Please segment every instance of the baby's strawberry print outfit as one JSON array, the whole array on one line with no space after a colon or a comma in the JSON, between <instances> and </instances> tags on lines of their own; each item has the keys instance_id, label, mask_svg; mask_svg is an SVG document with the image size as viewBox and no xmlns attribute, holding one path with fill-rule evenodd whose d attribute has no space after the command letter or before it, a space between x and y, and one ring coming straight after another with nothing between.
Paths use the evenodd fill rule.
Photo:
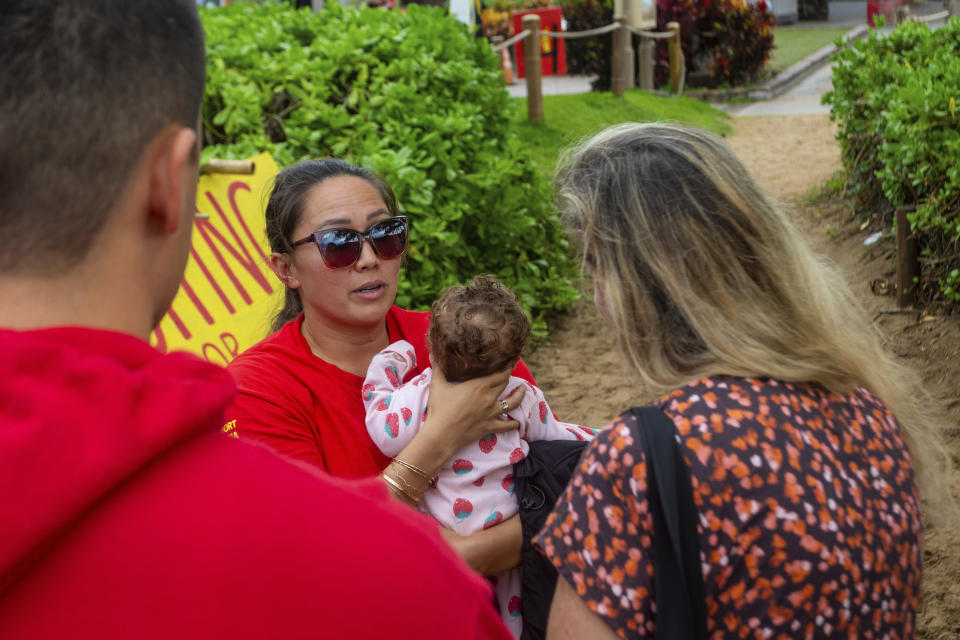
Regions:
<instances>
[{"instance_id":1,"label":"baby's strawberry print outfit","mask_svg":"<svg viewBox=\"0 0 960 640\"><path fill-rule=\"evenodd\" d=\"M677 439L690 472L694 498L700 516L698 530L706 597L708 636L714 640L748 638L783 640L836 638L906 640L915 636L922 555L920 506L909 454L896 418L880 400L861 387L841 396L815 384L714 376L673 391L655 405L676 424ZM625 413L588 446L566 490L535 542L589 607L623 638L652 638L656 631L652 550L652 519L647 504L646 461L634 417Z\"/></svg>"},{"instance_id":2,"label":"baby's strawberry print outfit","mask_svg":"<svg viewBox=\"0 0 960 640\"><path fill-rule=\"evenodd\" d=\"M516 514L519 508L514 493L512 465L527 456L529 440L592 440L597 430L557 421L538 387L512 375L501 398L506 398L521 385L527 389L520 406L508 415L519 423L518 430L489 435L463 448L443 464L433 484L420 501L421 509L458 534L465 535L493 526ZM407 373L416 367L416 353L407 341L397 341L373 358L362 388L367 430L374 442L385 455L393 458L413 439L426 418L429 388L432 372L430 368L406 383L402 383ZM504 620L515 637L519 637L522 626L520 611L520 569L513 569L494 577L498 605Z\"/></svg>"}]
</instances>

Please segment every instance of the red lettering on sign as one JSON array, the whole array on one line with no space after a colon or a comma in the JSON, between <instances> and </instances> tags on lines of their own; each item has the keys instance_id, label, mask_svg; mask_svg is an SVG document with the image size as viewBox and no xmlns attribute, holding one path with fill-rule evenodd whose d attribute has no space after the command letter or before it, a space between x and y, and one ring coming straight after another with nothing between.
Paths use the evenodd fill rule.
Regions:
<instances>
[{"instance_id":1,"label":"red lettering on sign","mask_svg":"<svg viewBox=\"0 0 960 640\"><path fill-rule=\"evenodd\" d=\"M157 343L155 348L162 353L166 353L167 347L165 337L161 328L158 326L153 330L153 335Z\"/></svg>"},{"instance_id":2,"label":"red lettering on sign","mask_svg":"<svg viewBox=\"0 0 960 640\"><path fill-rule=\"evenodd\" d=\"M202 352L204 359L211 363L215 361L211 357L209 351L215 352L224 365L228 364L229 360L224 355L217 346L211 343L205 343L202 348Z\"/></svg>"},{"instance_id":3,"label":"red lettering on sign","mask_svg":"<svg viewBox=\"0 0 960 640\"><path fill-rule=\"evenodd\" d=\"M245 302L249 305L253 302L229 266L211 238L212 235L250 275L261 287L267 293L272 293L273 289L258 265L251 256L246 246L239 237L211 192L207 191L206 196L219 215L236 242L237 246L232 245L208 220L198 220L197 227L209 247Z\"/></svg>"},{"instance_id":4,"label":"red lettering on sign","mask_svg":"<svg viewBox=\"0 0 960 640\"><path fill-rule=\"evenodd\" d=\"M232 357L236 357L239 353L237 338L230 333L225 332L220 334L220 339L224 347L231 356Z\"/></svg>"},{"instance_id":5,"label":"red lettering on sign","mask_svg":"<svg viewBox=\"0 0 960 640\"><path fill-rule=\"evenodd\" d=\"M174 323L180 332L184 339L191 339L191 334L179 316L172 307L168 311L168 315Z\"/></svg>"},{"instance_id":6,"label":"red lettering on sign","mask_svg":"<svg viewBox=\"0 0 960 640\"><path fill-rule=\"evenodd\" d=\"M192 246L190 250L192 259L196 262L230 314L235 314L235 309L199 255Z\"/></svg>"},{"instance_id":7,"label":"red lettering on sign","mask_svg":"<svg viewBox=\"0 0 960 640\"><path fill-rule=\"evenodd\" d=\"M252 299L246 291L233 271L227 263L224 257L214 243L214 239L210 236L215 236L221 243L230 248L235 257L239 257L235 250L228 244L223 236L206 220L197 220L197 228L223 270L227 275L242 298L248 305L252 304Z\"/></svg>"},{"instance_id":8,"label":"red lettering on sign","mask_svg":"<svg viewBox=\"0 0 960 640\"><path fill-rule=\"evenodd\" d=\"M214 319L200 300L186 279L183 279L181 285L182 288L193 303L197 310L202 316L209 325L214 325Z\"/></svg>"},{"instance_id":9,"label":"red lettering on sign","mask_svg":"<svg viewBox=\"0 0 960 640\"><path fill-rule=\"evenodd\" d=\"M236 203L236 199L235 195L237 190L242 189L251 192L249 185L240 181L235 181L228 187L228 197L232 209L239 223L242 227L250 241L265 263L267 261L267 257L264 253L259 242L258 242L249 229ZM272 288L268 288L268 293L272 293ZM241 240L234 235L239 244ZM234 230L230 227L231 232Z\"/></svg>"}]
</instances>

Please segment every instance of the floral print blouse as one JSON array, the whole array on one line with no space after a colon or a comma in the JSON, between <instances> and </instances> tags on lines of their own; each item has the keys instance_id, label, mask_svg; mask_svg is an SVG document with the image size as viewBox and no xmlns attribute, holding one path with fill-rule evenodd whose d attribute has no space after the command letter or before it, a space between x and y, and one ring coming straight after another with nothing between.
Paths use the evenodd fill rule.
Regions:
<instances>
[{"instance_id":1,"label":"floral print blouse","mask_svg":"<svg viewBox=\"0 0 960 640\"><path fill-rule=\"evenodd\" d=\"M691 473L694 498L700 517L698 529L707 602L708 634L711 638L912 638L915 631L922 557L920 507L909 455L897 421L881 401L862 388L841 396L816 385L716 376L676 390L655 404L676 424L678 440ZM587 449L576 473L535 542L587 605L623 638L652 637L657 622L653 599L652 520L647 507L645 459L632 416L617 418Z\"/></svg>"}]
</instances>

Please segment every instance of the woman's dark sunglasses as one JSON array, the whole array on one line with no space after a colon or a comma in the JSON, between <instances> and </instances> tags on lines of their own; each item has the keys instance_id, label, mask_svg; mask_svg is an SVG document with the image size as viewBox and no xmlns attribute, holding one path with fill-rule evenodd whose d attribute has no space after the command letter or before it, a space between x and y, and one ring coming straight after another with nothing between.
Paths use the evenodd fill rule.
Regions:
<instances>
[{"instance_id":1,"label":"woman's dark sunglasses","mask_svg":"<svg viewBox=\"0 0 960 640\"><path fill-rule=\"evenodd\" d=\"M344 269L350 267L358 261L361 255L364 239L369 240L374 252L383 259L393 259L403 255L407 247L407 221L405 216L396 216L381 221L373 225L365 233L350 229L328 229L312 233L307 237L292 243L292 248L312 241L316 244L327 267L333 269Z\"/></svg>"}]
</instances>

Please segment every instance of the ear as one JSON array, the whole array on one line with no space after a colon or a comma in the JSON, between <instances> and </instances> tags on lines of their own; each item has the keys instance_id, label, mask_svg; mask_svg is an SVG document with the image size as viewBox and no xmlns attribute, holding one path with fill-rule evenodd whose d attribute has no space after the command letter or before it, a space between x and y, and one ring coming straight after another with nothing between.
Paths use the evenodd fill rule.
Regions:
<instances>
[{"instance_id":1,"label":"ear","mask_svg":"<svg viewBox=\"0 0 960 640\"><path fill-rule=\"evenodd\" d=\"M193 209L195 204L187 201L189 195L195 193L194 188L197 178L196 154L197 132L190 128L177 126L168 128L158 136L157 149L152 162L150 177L149 213L153 228L165 234L174 234L181 225L192 219L194 211L184 212L185 207Z\"/></svg>"},{"instance_id":2,"label":"ear","mask_svg":"<svg viewBox=\"0 0 960 640\"><path fill-rule=\"evenodd\" d=\"M282 282L290 289L297 289L301 286L298 279L295 274L295 270L293 265L291 256L283 253L274 252L270 255L268 259L271 268L278 279Z\"/></svg>"}]
</instances>

